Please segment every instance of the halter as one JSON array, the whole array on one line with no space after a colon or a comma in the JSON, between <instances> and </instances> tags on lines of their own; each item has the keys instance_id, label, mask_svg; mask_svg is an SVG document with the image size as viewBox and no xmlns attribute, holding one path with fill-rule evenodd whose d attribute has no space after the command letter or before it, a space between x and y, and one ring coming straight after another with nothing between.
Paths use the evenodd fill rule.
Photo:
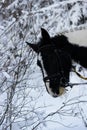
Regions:
<instances>
[{"instance_id":1,"label":"halter","mask_svg":"<svg viewBox=\"0 0 87 130\"><path fill-rule=\"evenodd\" d=\"M66 87L67 86L66 79L64 75L64 73L61 61L60 56L61 50L57 50L55 45L44 45L43 47L39 47L38 51L37 62L37 63L40 67L42 72L43 78L44 83L45 81L45 86L47 82L48 84L50 81L51 80L58 79L60 76L60 85L63 86L64 85ZM42 63L41 62L38 57L39 57L40 53L40 51L44 49L45 48L50 48L48 47L53 47L54 49L54 53L57 58L57 64L59 64L60 73L58 72L59 73L55 73L51 75L45 76ZM49 57L49 54L48 55ZM66 83L64 83L64 82L65 82ZM46 85L46 87L47 87L47 86Z\"/></svg>"}]
</instances>

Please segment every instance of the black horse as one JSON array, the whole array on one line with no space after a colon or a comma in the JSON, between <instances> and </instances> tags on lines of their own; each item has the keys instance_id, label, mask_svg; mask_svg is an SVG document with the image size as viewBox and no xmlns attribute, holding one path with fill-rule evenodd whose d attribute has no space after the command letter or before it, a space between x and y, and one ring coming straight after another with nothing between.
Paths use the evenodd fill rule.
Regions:
<instances>
[{"instance_id":1,"label":"black horse","mask_svg":"<svg viewBox=\"0 0 87 130\"><path fill-rule=\"evenodd\" d=\"M32 44L27 42L27 43L37 54L37 64L41 69L43 75L43 79L47 90L53 97L58 97L60 95L64 93L65 87L67 87L69 82L69 74L71 70L72 66L72 60L73 60L79 63L84 67L87 68L87 61L85 60L87 55L87 48L85 47L80 46L73 44L69 42L67 37L63 35L59 35L52 37L50 37L50 36L46 30L42 28L41 31L42 37L38 43L36 44Z\"/></svg>"}]
</instances>

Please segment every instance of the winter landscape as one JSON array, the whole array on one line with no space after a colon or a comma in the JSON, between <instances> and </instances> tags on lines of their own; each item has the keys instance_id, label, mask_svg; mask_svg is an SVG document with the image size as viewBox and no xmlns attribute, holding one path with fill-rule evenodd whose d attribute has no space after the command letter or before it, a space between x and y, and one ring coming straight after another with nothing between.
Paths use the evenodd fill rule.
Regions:
<instances>
[{"instance_id":1,"label":"winter landscape","mask_svg":"<svg viewBox=\"0 0 87 130\"><path fill-rule=\"evenodd\" d=\"M0 130L59 130L80 130L78 129L87 130L87 84L83 84L87 82L87 81L80 78L73 72L70 73L70 83L76 83L80 85L75 85L71 88L67 87L65 93L59 97L55 98L51 97L47 92L42 78L42 74L40 68L36 65L37 60L37 56L32 50L32 49L27 46L26 41L33 43L37 43L41 35L41 27L42 27L49 31L50 35L53 36L61 33L69 36L70 40L78 44L85 46L87 45L87 0L0 0ZM76 63L72 63L76 66L76 70L80 73L85 77L87 77L87 70Z\"/></svg>"}]
</instances>

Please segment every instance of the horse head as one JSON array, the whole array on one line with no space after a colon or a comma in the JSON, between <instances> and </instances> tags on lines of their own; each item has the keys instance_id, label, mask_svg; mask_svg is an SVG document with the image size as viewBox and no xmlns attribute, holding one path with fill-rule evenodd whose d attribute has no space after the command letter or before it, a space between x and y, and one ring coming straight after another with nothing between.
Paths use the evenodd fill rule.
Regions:
<instances>
[{"instance_id":1,"label":"horse head","mask_svg":"<svg viewBox=\"0 0 87 130\"><path fill-rule=\"evenodd\" d=\"M51 38L49 34L46 30L42 28L41 31L42 38L40 40L37 44L32 44L27 42L27 43L37 54L37 64L40 68L43 76L43 80L45 84L47 90L49 94L50 94L54 97L58 97L60 95L64 93L65 89L66 86L69 81L69 74L71 67L71 60L69 56L70 55L60 49L56 47L55 43L54 38ZM59 44L61 43L56 43ZM62 41L64 41L63 39Z\"/></svg>"}]
</instances>

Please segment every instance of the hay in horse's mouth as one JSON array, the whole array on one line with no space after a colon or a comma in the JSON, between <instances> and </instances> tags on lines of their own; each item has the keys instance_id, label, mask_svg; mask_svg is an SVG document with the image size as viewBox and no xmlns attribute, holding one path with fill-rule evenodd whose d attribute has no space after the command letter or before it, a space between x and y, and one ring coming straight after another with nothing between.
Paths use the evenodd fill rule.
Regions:
<instances>
[{"instance_id":1,"label":"hay in horse's mouth","mask_svg":"<svg viewBox=\"0 0 87 130\"><path fill-rule=\"evenodd\" d=\"M66 89L63 87L59 87L59 92L58 96L60 96L66 92Z\"/></svg>"}]
</instances>

